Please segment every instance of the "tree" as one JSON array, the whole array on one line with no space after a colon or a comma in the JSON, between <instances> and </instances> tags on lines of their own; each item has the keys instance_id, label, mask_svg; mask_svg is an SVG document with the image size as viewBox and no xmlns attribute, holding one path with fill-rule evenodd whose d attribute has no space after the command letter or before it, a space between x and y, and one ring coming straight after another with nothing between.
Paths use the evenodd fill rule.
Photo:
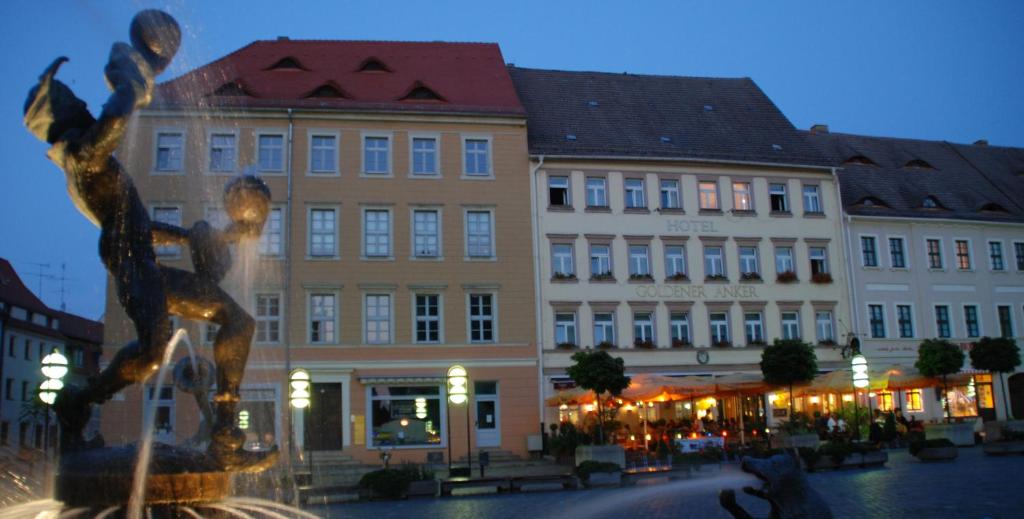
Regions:
<instances>
[{"instance_id":1,"label":"tree","mask_svg":"<svg viewBox=\"0 0 1024 519\"><path fill-rule=\"evenodd\" d=\"M790 407L789 414L791 421L794 417L792 388L795 383L810 382L817 373L816 356L812 347L808 344L798 339L775 339L773 344L764 349L760 365L765 381L771 384L783 385L788 386Z\"/></svg>"},{"instance_id":2,"label":"tree","mask_svg":"<svg viewBox=\"0 0 1024 519\"><path fill-rule=\"evenodd\" d=\"M620 357L613 357L603 350L595 351L582 351L574 353L571 358L575 363L567 369L567 374L578 386L595 392L598 409L597 413L598 419L599 443L604 444L604 429L602 405L602 395L607 392L613 396L617 396L630 385L631 378L624 375L624 360Z\"/></svg>"},{"instance_id":3,"label":"tree","mask_svg":"<svg viewBox=\"0 0 1024 519\"><path fill-rule=\"evenodd\" d=\"M977 341L970 352L971 364L975 369L988 371L993 374L999 374L1007 420L1011 419L1011 412L1006 394L1006 385L1002 374L1014 371L1021 363L1019 348L1011 338L991 338L986 336Z\"/></svg>"},{"instance_id":4,"label":"tree","mask_svg":"<svg viewBox=\"0 0 1024 519\"><path fill-rule=\"evenodd\" d=\"M963 351L956 345L945 339L926 339L919 344L918 358L914 365L922 374L928 377L941 377L943 386L943 395L946 401L946 422L949 423L950 417L947 376L958 372L962 369L965 358Z\"/></svg>"}]
</instances>

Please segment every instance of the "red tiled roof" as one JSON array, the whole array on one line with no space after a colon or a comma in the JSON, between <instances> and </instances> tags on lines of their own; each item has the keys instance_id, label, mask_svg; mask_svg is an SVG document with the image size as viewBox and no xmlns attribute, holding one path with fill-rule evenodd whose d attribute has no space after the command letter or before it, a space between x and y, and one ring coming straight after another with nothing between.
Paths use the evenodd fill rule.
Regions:
<instances>
[{"instance_id":1,"label":"red tiled roof","mask_svg":"<svg viewBox=\"0 0 1024 519\"><path fill-rule=\"evenodd\" d=\"M160 85L154 107L169 108L195 106L285 108L300 108L369 111L400 111L523 115L524 111L511 80L498 45L490 43L407 42L296 40L279 39L274 41L256 41L224 57ZM438 99L402 98L421 85L434 92ZM342 93L340 97L308 97L325 84ZM371 70L360 70L369 63Z\"/></svg>"},{"instance_id":2,"label":"red tiled roof","mask_svg":"<svg viewBox=\"0 0 1024 519\"><path fill-rule=\"evenodd\" d=\"M50 309L40 300L25 286L12 266L6 259L0 258L0 300L26 309L30 311L44 314L51 315Z\"/></svg>"}]
</instances>

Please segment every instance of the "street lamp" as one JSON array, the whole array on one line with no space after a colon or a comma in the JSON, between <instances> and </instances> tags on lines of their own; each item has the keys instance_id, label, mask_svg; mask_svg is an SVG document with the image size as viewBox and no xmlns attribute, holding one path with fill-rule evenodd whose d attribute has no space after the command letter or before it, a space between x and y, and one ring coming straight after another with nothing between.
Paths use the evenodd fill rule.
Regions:
<instances>
[{"instance_id":1,"label":"street lamp","mask_svg":"<svg viewBox=\"0 0 1024 519\"><path fill-rule=\"evenodd\" d=\"M291 371L289 375L289 403L292 408L303 410L309 408L311 401L310 389L311 385L309 373L304 369L298 368ZM289 422L289 450L294 444L294 412ZM310 479L312 479L312 468L311 450L306 456L309 458Z\"/></svg>"},{"instance_id":2,"label":"street lamp","mask_svg":"<svg viewBox=\"0 0 1024 519\"><path fill-rule=\"evenodd\" d=\"M868 366L866 358L861 354L858 353L852 357L851 362L852 375L854 390L854 408L855 406L854 424L856 439L860 441L859 416L859 412L857 398L857 389L863 389L869 386Z\"/></svg>"},{"instance_id":3,"label":"street lamp","mask_svg":"<svg viewBox=\"0 0 1024 519\"><path fill-rule=\"evenodd\" d=\"M468 402L468 374L465 368L460 365L453 365L448 369L446 377L447 385L447 396L446 413L448 416L448 443L449 475L451 475L452 467L452 453L451 430L452 426L450 418L450 404L461 405ZM467 462L468 466L466 476L470 476L472 472L471 457L470 420L469 416L470 411L467 405L466 414L467 448Z\"/></svg>"},{"instance_id":4,"label":"street lamp","mask_svg":"<svg viewBox=\"0 0 1024 519\"><path fill-rule=\"evenodd\" d=\"M63 380L68 371L68 360L55 346L51 352L41 360L41 372L45 378L40 385L38 393L39 397L47 406L44 421L44 456L48 461L49 455L50 434L49 425L51 408L56 399L58 392L64 387Z\"/></svg>"}]
</instances>

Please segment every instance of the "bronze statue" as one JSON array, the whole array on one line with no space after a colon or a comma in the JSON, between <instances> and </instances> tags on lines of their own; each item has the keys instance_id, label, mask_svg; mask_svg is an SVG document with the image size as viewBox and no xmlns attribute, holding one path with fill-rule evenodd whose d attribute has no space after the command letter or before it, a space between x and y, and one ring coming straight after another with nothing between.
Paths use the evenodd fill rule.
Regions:
<instances>
[{"instance_id":1,"label":"bronze statue","mask_svg":"<svg viewBox=\"0 0 1024 519\"><path fill-rule=\"evenodd\" d=\"M787 452L762 459L745 456L741 463L742 470L753 475L763 482L762 488L744 487L743 492L767 501L770 506L769 519L831 519L833 515L828 505L818 492L808 482L796 453ZM719 492L720 505L736 519L754 519L737 501L734 489L726 489Z\"/></svg>"},{"instance_id":2,"label":"bronze statue","mask_svg":"<svg viewBox=\"0 0 1024 519\"><path fill-rule=\"evenodd\" d=\"M53 78L66 57L57 58L42 74L39 84L30 91L25 107L25 124L33 134L51 145L47 156L65 172L70 197L84 215L101 228L100 257L115 283L118 299L135 326L137 339L119 350L106 369L83 389L69 386L59 393L54 406L62 428L62 449L70 451L83 448L82 433L90 414L91 404L101 404L128 385L145 380L157 370L171 335L169 314L220 325L214 344L217 389L214 398L214 417L208 454L221 471L261 470L276 461L277 451L255 453L243 450L244 434L234 424L239 398L239 390L254 330L254 319L218 286L232 263L227 243L260 235L269 210L270 191L259 178L246 176L233 179L225 189L225 208L232 221L226 230L216 230L202 220L188 229L152 221L128 173L112 154L121 142L132 113L152 102L154 79L171 61L180 43L181 31L172 16L157 10L145 10L136 15L129 30L132 44L114 43L104 72L111 94L97 119L66 85ZM153 245L188 244L195 272L158 265Z\"/></svg>"}]
</instances>

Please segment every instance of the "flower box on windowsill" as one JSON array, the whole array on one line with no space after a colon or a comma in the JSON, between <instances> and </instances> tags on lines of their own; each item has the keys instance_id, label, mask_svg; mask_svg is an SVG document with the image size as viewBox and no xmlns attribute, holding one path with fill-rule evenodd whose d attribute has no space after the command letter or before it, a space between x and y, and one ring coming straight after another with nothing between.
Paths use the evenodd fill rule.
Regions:
<instances>
[{"instance_id":1,"label":"flower box on windowsill","mask_svg":"<svg viewBox=\"0 0 1024 519\"><path fill-rule=\"evenodd\" d=\"M733 346L731 342L732 341L717 341L719 342L714 342L713 341L712 346L718 348L730 348Z\"/></svg>"},{"instance_id":2,"label":"flower box on windowsill","mask_svg":"<svg viewBox=\"0 0 1024 519\"><path fill-rule=\"evenodd\" d=\"M553 273L551 280L553 282L560 282L564 283L569 282L574 282L578 280L575 274L557 273Z\"/></svg>"},{"instance_id":3,"label":"flower box on windowsill","mask_svg":"<svg viewBox=\"0 0 1024 519\"><path fill-rule=\"evenodd\" d=\"M634 347L640 349L655 349L656 345L650 340L634 340Z\"/></svg>"},{"instance_id":4,"label":"flower box on windowsill","mask_svg":"<svg viewBox=\"0 0 1024 519\"><path fill-rule=\"evenodd\" d=\"M836 341L829 339L825 339L827 340L819 340L817 343L818 346L825 347L834 347L837 345Z\"/></svg>"},{"instance_id":5,"label":"flower box on windowsill","mask_svg":"<svg viewBox=\"0 0 1024 519\"><path fill-rule=\"evenodd\" d=\"M741 274L741 279L740 277L741 282L747 282L762 281L762 277L759 273L755 272L746 272Z\"/></svg>"},{"instance_id":6,"label":"flower box on windowsill","mask_svg":"<svg viewBox=\"0 0 1024 519\"><path fill-rule=\"evenodd\" d=\"M592 282L614 282L615 278L611 272L604 272L606 273L595 274L591 275L590 280Z\"/></svg>"},{"instance_id":7,"label":"flower box on windowsill","mask_svg":"<svg viewBox=\"0 0 1024 519\"><path fill-rule=\"evenodd\" d=\"M762 348L767 346L767 345L766 341L762 340L756 340L748 342L747 346L750 347L757 347Z\"/></svg>"},{"instance_id":8,"label":"flower box on windowsill","mask_svg":"<svg viewBox=\"0 0 1024 519\"><path fill-rule=\"evenodd\" d=\"M630 274L629 280L632 282L653 282L653 277L649 274Z\"/></svg>"},{"instance_id":9,"label":"flower box on windowsill","mask_svg":"<svg viewBox=\"0 0 1024 519\"><path fill-rule=\"evenodd\" d=\"M728 282L727 276L720 274L715 274L713 275L709 275L705 277L705 282L715 282L717 283Z\"/></svg>"},{"instance_id":10,"label":"flower box on windowsill","mask_svg":"<svg viewBox=\"0 0 1024 519\"><path fill-rule=\"evenodd\" d=\"M617 347L616 345L612 343L607 341L603 341L603 342L597 344L594 348L602 350L616 349Z\"/></svg>"},{"instance_id":11,"label":"flower box on windowsill","mask_svg":"<svg viewBox=\"0 0 1024 519\"><path fill-rule=\"evenodd\" d=\"M685 340L673 339L671 344L672 348L687 348L692 346L689 340Z\"/></svg>"},{"instance_id":12,"label":"flower box on windowsill","mask_svg":"<svg viewBox=\"0 0 1024 519\"><path fill-rule=\"evenodd\" d=\"M572 350L577 348L577 345L573 343L569 342L565 342L561 343L558 343L556 346L557 349L562 350Z\"/></svg>"},{"instance_id":13,"label":"flower box on windowsill","mask_svg":"<svg viewBox=\"0 0 1024 519\"><path fill-rule=\"evenodd\" d=\"M820 284L829 284L833 282L833 279L830 273L817 273L812 275L811 280L813 283Z\"/></svg>"},{"instance_id":14,"label":"flower box on windowsill","mask_svg":"<svg viewBox=\"0 0 1024 519\"><path fill-rule=\"evenodd\" d=\"M666 277L665 282L688 282L689 280L688 276L682 273L679 273Z\"/></svg>"},{"instance_id":15,"label":"flower box on windowsill","mask_svg":"<svg viewBox=\"0 0 1024 519\"><path fill-rule=\"evenodd\" d=\"M792 271L786 271L778 274L776 280L779 283L787 284L797 282L798 280L796 273Z\"/></svg>"}]
</instances>

